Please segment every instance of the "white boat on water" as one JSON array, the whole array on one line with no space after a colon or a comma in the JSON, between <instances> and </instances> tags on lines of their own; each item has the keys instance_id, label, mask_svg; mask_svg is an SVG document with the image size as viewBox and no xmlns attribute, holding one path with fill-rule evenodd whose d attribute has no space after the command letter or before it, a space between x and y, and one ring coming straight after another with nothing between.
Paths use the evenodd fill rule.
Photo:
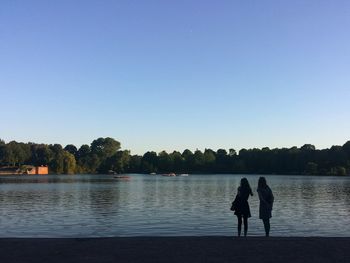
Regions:
<instances>
[{"instance_id":1,"label":"white boat on water","mask_svg":"<svg viewBox=\"0 0 350 263\"><path fill-rule=\"evenodd\" d=\"M171 173L167 174L162 174L162 176L172 177L177 175L174 173Z\"/></svg>"}]
</instances>

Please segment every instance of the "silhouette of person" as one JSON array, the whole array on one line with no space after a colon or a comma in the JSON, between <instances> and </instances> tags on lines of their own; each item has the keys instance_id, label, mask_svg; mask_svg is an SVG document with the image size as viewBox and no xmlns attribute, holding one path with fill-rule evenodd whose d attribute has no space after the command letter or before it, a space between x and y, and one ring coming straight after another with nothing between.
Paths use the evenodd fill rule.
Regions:
<instances>
[{"instance_id":1,"label":"silhouette of person","mask_svg":"<svg viewBox=\"0 0 350 263\"><path fill-rule=\"evenodd\" d=\"M242 220L243 218L244 230L244 236L248 235L247 234L248 228L248 218L251 217L250 208L248 202L249 195L253 196L253 194L247 178L242 178L240 184L238 188L236 197L234 203L234 213L237 217L238 221L238 236L241 236Z\"/></svg>"},{"instance_id":2,"label":"silhouette of person","mask_svg":"<svg viewBox=\"0 0 350 263\"><path fill-rule=\"evenodd\" d=\"M270 228L270 219L272 216L272 210L274 199L274 197L272 191L268 185L267 184L265 177L260 177L258 181L258 186L257 190L260 202L259 209L259 218L263 220L264 227L266 236L267 237L269 236Z\"/></svg>"}]
</instances>

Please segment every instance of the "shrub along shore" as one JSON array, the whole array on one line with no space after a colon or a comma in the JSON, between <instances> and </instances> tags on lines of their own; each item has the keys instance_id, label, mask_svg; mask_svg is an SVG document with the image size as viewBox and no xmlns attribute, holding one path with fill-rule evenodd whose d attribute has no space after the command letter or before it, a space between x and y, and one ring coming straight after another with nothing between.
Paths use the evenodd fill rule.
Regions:
<instances>
[{"instance_id":1,"label":"shrub along shore","mask_svg":"<svg viewBox=\"0 0 350 263\"><path fill-rule=\"evenodd\" d=\"M67 263L72 262L77 263L81 262L85 263L96 262L102 263L113 262L210 262L252 262L262 263L266 262L291 263L322 263L329 262L346 263L350 262L350 238L290 237L272 237L268 238L256 237L241 238L223 237L142 237L118 238L94 238L48 239L20 239L10 238L0 239L0 263L25 262L30 263L34 262Z\"/></svg>"},{"instance_id":2,"label":"shrub along shore","mask_svg":"<svg viewBox=\"0 0 350 263\"><path fill-rule=\"evenodd\" d=\"M48 166L50 173L57 174L92 173L108 173L112 172L121 173L194 173L211 174L216 173L239 174L295 174L318 175L350 175L350 140L341 146L333 146L328 149L316 149L312 144L306 144L301 147L281 148L271 149L267 147L250 149L242 149L238 152L233 149L219 149L215 151L210 149L191 151L187 149L182 152L174 151L172 153L148 151L143 155L131 155L129 150L121 150L121 144L117 140L108 137L95 139L90 145L85 144L78 148L71 144L64 146L57 144L50 144L24 143L13 141L6 143L0 139L0 167L15 167L19 169L25 165Z\"/></svg>"}]
</instances>

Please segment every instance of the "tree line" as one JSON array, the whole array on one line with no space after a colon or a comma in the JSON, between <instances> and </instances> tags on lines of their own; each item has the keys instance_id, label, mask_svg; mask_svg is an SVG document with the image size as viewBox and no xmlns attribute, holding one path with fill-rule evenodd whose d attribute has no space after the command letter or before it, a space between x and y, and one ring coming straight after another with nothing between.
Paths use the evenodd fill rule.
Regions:
<instances>
[{"instance_id":1,"label":"tree line","mask_svg":"<svg viewBox=\"0 0 350 263\"><path fill-rule=\"evenodd\" d=\"M129 150L121 150L121 143L110 137L93 140L90 145L85 144L78 148L70 143L63 148L60 144L47 144L25 143L13 141L6 143L0 139L0 166L48 165L51 174L106 173L112 172L123 173L201 173L258 174L296 174L319 175L350 175L350 140L341 146L333 146L328 149L316 149L312 144L306 144L301 147L271 149L267 147L260 149L256 148L250 149L241 149L238 153L233 149L220 149L216 151L210 149L191 151L187 149L182 152L174 151L172 153L148 151L143 155L131 155Z\"/></svg>"}]
</instances>

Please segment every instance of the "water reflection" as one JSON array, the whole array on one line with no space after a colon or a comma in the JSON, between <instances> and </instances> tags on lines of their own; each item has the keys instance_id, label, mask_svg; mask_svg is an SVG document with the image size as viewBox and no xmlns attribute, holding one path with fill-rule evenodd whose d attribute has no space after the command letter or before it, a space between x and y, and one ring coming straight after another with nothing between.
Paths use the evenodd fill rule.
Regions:
<instances>
[{"instance_id":1,"label":"water reflection","mask_svg":"<svg viewBox=\"0 0 350 263\"><path fill-rule=\"evenodd\" d=\"M231 235L235 234L236 220L229 210L230 203L236 193L241 177L237 175L192 175L188 177L169 177L138 175L132 175L130 181L116 180L113 176L89 175L80 175L76 176L20 176L0 177L0 224L2 229L0 237L37 237L126 236L144 235L149 236L180 235ZM282 236L350 236L350 227L347 222L350 215L350 178L344 178L289 176L271 176L267 178L276 198L273 213L271 234ZM258 218L258 209L259 203L256 191L258 176L247 176L253 189L254 196L250 200L252 216L249 231L250 235L260 235L264 233L262 224Z\"/></svg>"}]
</instances>

